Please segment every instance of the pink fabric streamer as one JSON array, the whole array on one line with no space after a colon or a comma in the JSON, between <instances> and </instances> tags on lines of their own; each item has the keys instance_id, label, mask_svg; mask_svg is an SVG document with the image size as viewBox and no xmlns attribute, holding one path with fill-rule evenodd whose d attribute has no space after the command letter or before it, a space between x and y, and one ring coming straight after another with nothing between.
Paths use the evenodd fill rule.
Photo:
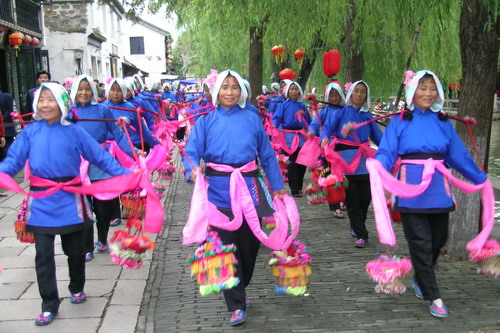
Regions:
<instances>
[{"instance_id":1,"label":"pink fabric streamer","mask_svg":"<svg viewBox=\"0 0 500 333\"><path fill-rule=\"evenodd\" d=\"M373 158L368 158L366 163L370 178L372 197L378 234L381 243L392 246L396 246L396 241L390 220L389 214L384 193L384 189L394 195L404 198L408 198L416 196L424 192L430 184L433 175L436 170L440 172L456 186L466 193L472 193L481 189L481 199L483 207L482 214L482 230L474 239L467 243L466 248L469 251L478 251L482 249L486 241L490 235L494 225L494 196L493 189L489 180L487 180L482 184L474 185L454 177L441 161L431 159L423 160L402 160L401 163L412 164L421 164L424 166L421 183L415 185L404 183L394 177L383 167L379 161Z\"/></svg>"},{"instance_id":2,"label":"pink fabric streamer","mask_svg":"<svg viewBox=\"0 0 500 333\"><path fill-rule=\"evenodd\" d=\"M325 156L327 160L332 166L332 172L338 176L342 176L343 173L351 174L355 173L360 164L361 158L364 154L367 158L375 156L376 150L369 146L369 142L365 142L360 144L350 141L342 140L335 138L330 145L325 145ZM337 143L347 145L354 146L358 147L358 150L354 157L348 165L343 158L336 152L332 149Z\"/></svg>"},{"instance_id":3,"label":"pink fabric streamer","mask_svg":"<svg viewBox=\"0 0 500 333\"><path fill-rule=\"evenodd\" d=\"M145 158L146 168L148 171L152 171L156 169L159 165L165 162L167 152L165 147L161 144L157 144L157 145L153 147ZM113 157L114 157L126 168L132 170L137 169L138 165L136 161L125 153L116 143L114 140L109 142L110 146L109 151Z\"/></svg>"},{"instance_id":4,"label":"pink fabric streamer","mask_svg":"<svg viewBox=\"0 0 500 333\"><path fill-rule=\"evenodd\" d=\"M282 129L281 133L278 128L272 127L269 132L272 137L273 143L283 149L286 153L290 155L294 153L297 149L299 145L299 134L307 138L307 136L304 130L292 130ZM289 148L284 137L284 133L293 133L294 135L292 142L291 147Z\"/></svg>"},{"instance_id":5,"label":"pink fabric streamer","mask_svg":"<svg viewBox=\"0 0 500 333\"><path fill-rule=\"evenodd\" d=\"M296 159L296 163L306 166L310 168L315 168L317 164L319 155L321 155L322 151L319 145L320 142L318 137L314 136L314 137L310 138L305 142Z\"/></svg>"},{"instance_id":6,"label":"pink fabric streamer","mask_svg":"<svg viewBox=\"0 0 500 333\"><path fill-rule=\"evenodd\" d=\"M99 181L89 185L75 186L81 184L80 175L67 182L60 183L37 177L32 175L30 184L33 186L50 187L49 189L39 192L27 192L22 189L13 178L4 173L0 172L0 187L12 191L20 193L35 198L44 198L60 190L73 193L94 195L98 193L103 193L105 192L114 193L114 197L118 197L122 193L136 189L138 187L142 188L147 191L146 213L144 231L152 233L157 233L161 231L163 220L163 208L157 194L150 181L149 176L142 172L128 174L110 178L105 180Z\"/></svg>"},{"instance_id":7,"label":"pink fabric streamer","mask_svg":"<svg viewBox=\"0 0 500 333\"><path fill-rule=\"evenodd\" d=\"M284 201L275 198L273 202L276 210L274 214L276 221L276 227L268 237L262 230L257 213L247 186L241 172L255 171L256 167L254 160L239 168L234 168L226 165L207 163L213 169L223 172L231 172L230 181L230 189L231 207L234 219L230 221L228 217L219 211L215 205L208 201L208 184L200 170L198 172L191 202L191 207L188 220L183 230L183 245L205 241L207 229L209 225L226 230L235 231L242 225L244 217L254 234L265 246L274 250L279 250L288 248L299 232L300 221L298 210L292 197L285 196ZM290 222L292 231L288 237L288 219Z\"/></svg>"}]
</instances>

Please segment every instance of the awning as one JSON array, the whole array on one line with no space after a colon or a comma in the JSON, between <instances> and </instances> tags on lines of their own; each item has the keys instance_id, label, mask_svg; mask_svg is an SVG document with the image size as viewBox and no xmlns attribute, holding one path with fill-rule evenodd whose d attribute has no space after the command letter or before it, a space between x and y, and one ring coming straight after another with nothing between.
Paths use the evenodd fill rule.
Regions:
<instances>
[{"instance_id":1,"label":"awning","mask_svg":"<svg viewBox=\"0 0 500 333\"><path fill-rule=\"evenodd\" d=\"M131 76L138 73L140 71L143 75L145 77L149 76L149 73L144 71L140 69L132 63L123 58L122 63L123 77Z\"/></svg>"}]
</instances>

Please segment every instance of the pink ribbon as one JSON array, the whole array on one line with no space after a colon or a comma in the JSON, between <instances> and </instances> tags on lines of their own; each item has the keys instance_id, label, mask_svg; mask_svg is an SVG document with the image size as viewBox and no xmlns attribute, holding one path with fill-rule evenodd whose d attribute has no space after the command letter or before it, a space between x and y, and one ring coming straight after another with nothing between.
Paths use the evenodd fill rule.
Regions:
<instances>
[{"instance_id":1,"label":"pink ribbon","mask_svg":"<svg viewBox=\"0 0 500 333\"><path fill-rule=\"evenodd\" d=\"M315 168L318 162L318 158L321 154L320 142L318 137L314 136L315 137L310 138L305 142L300 151L297 157L296 163L306 166L310 168Z\"/></svg>"},{"instance_id":2,"label":"pink ribbon","mask_svg":"<svg viewBox=\"0 0 500 333\"><path fill-rule=\"evenodd\" d=\"M357 143L350 141L342 140L335 138L330 145L325 145L325 156L327 160L332 166L332 172L340 177L344 173L351 174L355 173L360 164L361 158L363 155L367 157L373 157L377 151L370 146L368 141L363 143ZM336 152L332 149L337 143L351 146L359 148L357 152L349 164L342 158L338 152Z\"/></svg>"},{"instance_id":3,"label":"pink ribbon","mask_svg":"<svg viewBox=\"0 0 500 333\"><path fill-rule=\"evenodd\" d=\"M230 189L231 207L234 218L230 221L227 216L220 212L214 204L208 201L208 184L202 173L198 171L194 188L188 220L183 230L183 245L205 241L207 229L209 225L226 230L233 231L238 229L242 225L244 217L250 228L259 241L269 248L276 250L286 249L296 237L299 231L300 221L297 208L293 199L286 195L283 203L276 197L273 202L277 211L274 214L276 221L276 228L267 236L261 228L259 219L251 196L245 181L241 173L256 170L256 162L252 161L239 168L219 164L207 163L207 165L215 170L223 172L231 172L230 181ZM288 219L292 228L291 234L287 238L288 230Z\"/></svg>"},{"instance_id":4,"label":"pink ribbon","mask_svg":"<svg viewBox=\"0 0 500 333\"><path fill-rule=\"evenodd\" d=\"M89 185L75 186L81 183L80 175L67 182L57 182L37 177L33 175L31 177L31 186L50 187L47 190L38 192L27 192L17 184L15 180L7 174L0 172L0 187L9 190L20 193L37 199L46 197L60 190L73 193L94 195L98 193L105 193L103 192L113 193L115 198L121 194L135 189L138 187L143 188L147 193L145 224L145 232L156 233L160 232L163 221L163 209L160 201L150 181L149 176L142 172L123 175L96 182Z\"/></svg>"},{"instance_id":5,"label":"pink ribbon","mask_svg":"<svg viewBox=\"0 0 500 333\"><path fill-rule=\"evenodd\" d=\"M165 147L161 144L157 144L152 148L148 154L145 159L145 166L148 171L152 171L156 169L161 164L165 162L167 152ZM124 167L128 169L133 170L138 168L138 163L134 159L129 156L117 145L115 141L107 141L110 145L109 151L113 157L115 157Z\"/></svg>"},{"instance_id":6,"label":"pink ribbon","mask_svg":"<svg viewBox=\"0 0 500 333\"><path fill-rule=\"evenodd\" d=\"M307 136L304 130L292 130L282 129L281 133L277 128L273 127L270 132L271 132L273 143L277 145L282 149L289 155L293 154L297 149L299 145L299 139L298 135L300 134L307 138ZM284 137L283 133L293 133L294 135L292 141L291 147L289 148Z\"/></svg>"},{"instance_id":7,"label":"pink ribbon","mask_svg":"<svg viewBox=\"0 0 500 333\"><path fill-rule=\"evenodd\" d=\"M401 164L421 164L424 166L421 183L415 185L404 183L394 177L383 167L379 161L373 158L368 158L366 163L370 176L372 199L375 214L375 218L380 241L383 244L395 246L396 242L390 219L384 194L384 189L399 197L406 198L414 197L424 192L428 187L436 170L440 172L456 186L466 193L470 193L481 190L481 199L483 207L482 214L482 223L483 229L474 239L467 243L466 249L470 251L476 251L481 250L490 235L494 225L494 198L493 189L489 180L487 180L482 184L474 185L454 177L441 161L431 159L423 160L402 160Z\"/></svg>"}]
</instances>

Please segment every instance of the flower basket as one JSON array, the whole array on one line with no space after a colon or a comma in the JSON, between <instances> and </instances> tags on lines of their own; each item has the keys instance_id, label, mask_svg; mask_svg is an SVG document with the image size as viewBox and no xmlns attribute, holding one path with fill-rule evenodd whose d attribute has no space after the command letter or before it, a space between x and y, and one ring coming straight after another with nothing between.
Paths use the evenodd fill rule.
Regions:
<instances>
[{"instance_id":1,"label":"flower basket","mask_svg":"<svg viewBox=\"0 0 500 333\"><path fill-rule=\"evenodd\" d=\"M34 234L26 231L26 222L27 204L28 200L24 199L20 208L17 218L17 220L14 225L18 240L23 243L34 243L35 241Z\"/></svg>"},{"instance_id":2,"label":"flower basket","mask_svg":"<svg viewBox=\"0 0 500 333\"><path fill-rule=\"evenodd\" d=\"M141 220L135 218L127 220L126 229L115 231L110 239L111 257L113 263L128 269L140 269L143 265L143 260L148 256L147 251L155 248L155 243L150 240L148 235L142 234L142 224Z\"/></svg>"},{"instance_id":3,"label":"flower basket","mask_svg":"<svg viewBox=\"0 0 500 333\"><path fill-rule=\"evenodd\" d=\"M288 156L284 154L278 154L276 156L280 169L282 176L284 176L287 174L288 170L287 171L287 166L289 163L289 156Z\"/></svg>"},{"instance_id":4,"label":"flower basket","mask_svg":"<svg viewBox=\"0 0 500 333\"><path fill-rule=\"evenodd\" d=\"M313 182L311 182L304 191L308 204L312 205L316 204L320 204L327 203L327 199L326 197L328 193L327 192L324 187L318 185L320 184Z\"/></svg>"},{"instance_id":5,"label":"flower basket","mask_svg":"<svg viewBox=\"0 0 500 333\"><path fill-rule=\"evenodd\" d=\"M263 217L262 220L265 225L266 229L272 229L276 227L276 223L273 215L268 215L270 216Z\"/></svg>"},{"instance_id":6,"label":"flower basket","mask_svg":"<svg viewBox=\"0 0 500 333\"><path fill-rule=\"evenodd\" d=\"M121 194L122 216L123 218L132 219L132 218L143 219L145 215L146 200L146 196L140 196L141 191L142 190L138 188L133 191L122 195Z\"/></svg>"},{"instance_id":7,"label":"flower basket","mask_svg":"<svg viewBox=\"0 0 500 333\"><path fill-rule=\"evenodd\" d=\"M160 179L163 179L168 180L173 178L173 174L176 170L176 167L169 161L168 161L158 166L158 168L156 170L158 173Z\"/></svg>"},{"instance_id":8,"label":"flower basket","mask_svg":"<svg viewBox=\"0 0 500 333\"><path fill-rule=\"evenodd\" d=\"M387 201L387 205L389 209L392 221L395 222L402 222L402 218L400 213L399 212L395 212L394 209L392 202L392 199L388 199Z\"/></svg>"},{"instance_id":9,"label":"flower basket","mask_svg":"<svg viewBox=\"0 0 500 333\"><path fill-rule=\"evenodd\" d=\"M403 282L403 280L408 274L412 267L410 260L406 258L390 257L386 255L381 255L379 258L369 262L365 267L368 275L372 280L378 283L374 290L378 293L393 294L401 294L406 291L406 287Z\"/></svg>"},{"instance_id":10,"label":"flower basket","mask_svg":"<svg viewBox=\"0 0 500 333\"><path fill-rule=\"evenodd\" d=\"M200 243L194 254L187 258L187 262L191 264L191 276L196 276L199 287L199 291L202 296L206 296L220 291L226 289L230 289L239 284L239 278L234 276L236 271L235 266L237 262L235 255L236 248L234 244L223 245L216 231L209 230L205 241Z\"/></svg>"},{"instance_id":11,"label":"flower basket","mask_svg":"<svg viewBox=\"0 0 500 333\"><path fill-rule=\"evenodd\" d=\"M481 250L477 251L472 251L469 253L469 257L472 261L477 263L479 267L477 272L480 274L491 275L496 277L500 276L500 246L496 240L491 239L486 242Z\"/></svg>"},{"instance_id":12,"label":"flower basket","mask_svg":"<svg viewBox=\"0 0 500 333\"><path fill-rule=\"evenodd\" d=\"M156 193L157 193L159 198L163 198L164 197L164 193L166 189L166 185L158 183L152 183L153 187L154 188Z\"/></svg>"},{"instance_id":13,"label":"flower basket","mask_svg":"<svg viewBox=\"0 0 500 333\"><path fill-rule=\"evenodd\" d=\"M326 195L326 199L329 204L337 204L341 202L345 201L345 189L348 185L347 179L343 176L338 176L334 174L330 174L326 175L330 171L328 167L322 172L322 176L318 180L318 184L323 187L324 187L327 193Z\"/></svg>"},{"instance_id":14,"label":"flower basket","mask_svg":"<svg viewBox=\"0 0 500 333\"><path fill-rule=\"evenodd\" d=\"M306 249L304 244L295 240L292 245L285 251L275 251L271 252L271 258L268 265L272 268L272 273L275 278L275 292L278 294L288 294L298 296L304 295L309 284L309 279L308 277L311 273L311 268L309 264L312 260L310 256L306 253Z\"/></svg>"}]
</instances>

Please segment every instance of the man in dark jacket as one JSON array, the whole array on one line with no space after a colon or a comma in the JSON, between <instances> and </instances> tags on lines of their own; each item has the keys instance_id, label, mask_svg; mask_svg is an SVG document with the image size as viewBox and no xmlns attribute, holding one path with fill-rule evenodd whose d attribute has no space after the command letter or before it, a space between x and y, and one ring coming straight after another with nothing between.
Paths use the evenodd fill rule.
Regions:
<instances>
[{"instance_id":1,"label":"man in dark jacket","mask_svg":"<svg viewBox=\"0 0 500 333\"><path fill-rule=\"evenodd\" d=\"M3 122L7 127L1 126L0 131L0 162L4 159L7 153L8 148L13 141L16 134L16 131L14 126L7 125L13 123L10 113L13 112L13 108L14 100L12 95L8 93L5 93L0 90L0 118L3 118Z\"/></svg>"}]
</instances>

